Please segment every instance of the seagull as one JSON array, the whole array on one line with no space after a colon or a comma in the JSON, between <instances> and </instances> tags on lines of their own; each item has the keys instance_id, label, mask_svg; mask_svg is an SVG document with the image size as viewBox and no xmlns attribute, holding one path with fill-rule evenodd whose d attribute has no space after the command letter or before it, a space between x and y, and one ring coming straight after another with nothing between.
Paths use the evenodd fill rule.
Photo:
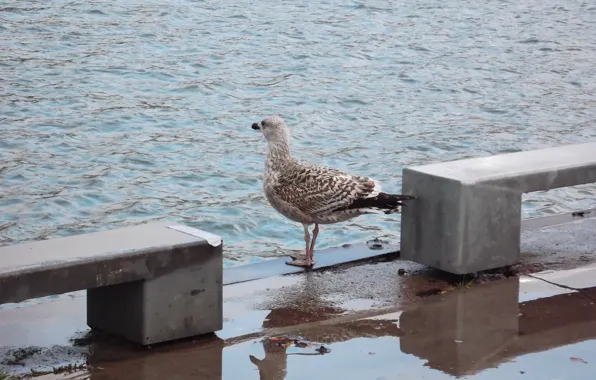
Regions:
<instances>
[{"instance_id":1,"label":"seagull","mask_svg":"<svg viewBox=\"0 0 596 380\"><path fill-rule=\"evenodd\" d=\"M390 214L399 212L403 201L415 199L413 196L388 194L381 191L381 185L371 178L349 174L331 167L311 164L298 160L291 155L289 128L280 116L268 116L258 123L252 123L252 129L261 131L268 143L268 150L265 163L263 188L266 197L271 206L288 219L301 223L304 229L304 238L306 245L304 253L292 256L292 261L285 263L289 265L309 268L314 266L314 249L319 230L319 224L330 224L346 221L363 214ZM312 240L308 228L313 224Z\"/></svg>"}]
</instances>

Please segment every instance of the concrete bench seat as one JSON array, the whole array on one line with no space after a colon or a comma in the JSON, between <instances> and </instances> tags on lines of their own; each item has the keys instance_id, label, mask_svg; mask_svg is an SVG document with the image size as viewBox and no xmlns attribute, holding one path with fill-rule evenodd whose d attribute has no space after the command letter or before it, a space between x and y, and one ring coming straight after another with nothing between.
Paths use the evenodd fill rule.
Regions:
<instances>
[{"instance_id":1,"label":"concrete bench seat","mask_svg":"<svg viewBox=\"0 0 596 380\"><path fill-rule=\"evenodd\" d=\"M222 329L222 286L223 266L221 238L203 231L171 223L162 222L23 244L0 247L0 304L14 302L73 291L87 289L87 322L90 327L123 337L136 343L146 345L213 332Z\"/></svg>"},{"instance_id":2,"label":"concrete bench seat","mask_svg":"<svg viewBox=\"0 0 596 380\"><path fill-rule=\"evenodd\" d=\"M413 195L419 198L402 212L401 232L401 257L455 274L464 274L501 267L518 263L520 254L521 198L523 193L596 182L596 142L587 143L440 163L403 169L403 193Z\"/></svg>"}]
</instances>

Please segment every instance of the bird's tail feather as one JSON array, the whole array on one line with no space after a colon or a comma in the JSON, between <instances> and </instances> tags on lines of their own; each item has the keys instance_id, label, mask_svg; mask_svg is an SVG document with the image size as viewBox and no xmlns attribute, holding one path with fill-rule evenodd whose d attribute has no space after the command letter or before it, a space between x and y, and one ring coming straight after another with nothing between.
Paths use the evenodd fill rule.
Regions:
<instances>
[{"instance_id":1,"label":"bird's tail feather","mask_svg":"<svg viewBox=\"0 0 596 380\"><path fill-rule=\"evenodd\" d=\"M401 206L407 206L402 202L415 199L416 197L408 195L388 194L382 192L373 197L359 199L353 202L347 209L367 209L378 210L387 214L398 212Z\"/></svg>"}]
</instances>

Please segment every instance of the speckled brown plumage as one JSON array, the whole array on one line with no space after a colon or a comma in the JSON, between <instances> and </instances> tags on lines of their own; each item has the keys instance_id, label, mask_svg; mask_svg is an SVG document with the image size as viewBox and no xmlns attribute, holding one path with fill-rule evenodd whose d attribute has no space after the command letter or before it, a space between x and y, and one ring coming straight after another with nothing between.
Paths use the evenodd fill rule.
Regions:
<instances>
[{"instance_id":1,"label":"speckled brown plumage","mask_svg":"<svg viewBox=\"0 0 596 380\"><path fill-rule=\"evenodd\" d=\"M337 169L319 165L313 165L297 160L291 156L289 146L289 131L283 120L276 116L265 118L262 122L253 124L253 129L261 129L268 142L268 152L265 165L264 192L270 204L280 213L290 219L303 224L305 231L307 265L309 253L311 262L314 248L314 241L318 232L318 224L327 224L345 221L363 214L398 212L403 200L414 199L410 196L381 193L380 184L367 177L351 175ZM313 241L309 250L307 225L316 224Z\"/></svg>"},{"instance_id":2,"label":"speckled brown plumage","mask_svg":"<svg viewBox=\"0 0 596 380\"><path fill-rule=\"evenodd\" d=\"M267 198L279 212L296 221L309 224L314 223L324 224L333 223L350 219L364 213L377 213L381 210L381 206L386 206L386 211L396 211L400 204L398 202L383 204L374 202L380 197L387 199L387 195L379 191L380 186L368 177L353 176L333 168L311 165L294 160L291 160L273 174L270 172L266 175L264 188ZM371 201L367 204L361 202L366 199ZM353 207L360 203L362 207Z\"/></svg>"}]
</instances>

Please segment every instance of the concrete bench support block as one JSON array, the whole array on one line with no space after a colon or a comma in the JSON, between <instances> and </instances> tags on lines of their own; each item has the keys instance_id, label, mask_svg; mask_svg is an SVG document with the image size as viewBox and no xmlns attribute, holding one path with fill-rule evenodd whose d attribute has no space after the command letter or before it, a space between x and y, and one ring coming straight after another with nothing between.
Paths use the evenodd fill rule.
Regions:
<instances>
[{"instance_id":1,"label":"concrete bench support block","mask_svg":"<svg viewBox=\"0 0 596 380\"><path fill-rule=\"evenodd\" d=\"M4 247L0 247L0 303L17 302L27 299L85 289L88 293L87 320L90 327L123 337L136 343L147 345L214 332L222 328L223 276L222 238L194 228L159 222L124 228Z\"/></svg>"},{"instance_id":2,"label":"concrete bench support block","mask_svg":"<svg viewBox=\"0 0 596 380\"><path fill-rule=\"evenodd\" d=\"M121 284L87 290L87 324L92 328L123 337L133 342L146 345L209 333L220 330L223 322L221 277L222 269L221 256L213 255L204 263L163 275L154 279Z\"/></svg>"},{"instance_id":3,"label":"concrete bench support block","mask_svg":"<svg viewBox=\"0 0 596 380\"><path fill-rule=\"evenodd\" d=\"M553 148L441 163L405 169L403 175L403 193L418 196L417 200L403 210L401 228L401 257L455 274L464 274L501 267L518 263L520 254L521 200L522 193L596 182L596 142Z\"/></svg>"}]
</instances>

